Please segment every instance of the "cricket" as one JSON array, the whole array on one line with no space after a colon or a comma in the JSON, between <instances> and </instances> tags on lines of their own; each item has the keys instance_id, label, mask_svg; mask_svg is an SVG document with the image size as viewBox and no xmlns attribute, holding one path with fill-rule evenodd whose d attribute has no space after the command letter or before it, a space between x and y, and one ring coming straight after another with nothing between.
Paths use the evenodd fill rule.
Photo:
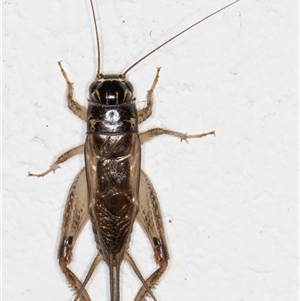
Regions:
<instances>
[{"instance_id":1,"label":"cricket","mask_svg":"<svg viewBox=\"0 0 300 301\"><path fill-rule=\"evenodd\" d=\"M37 174L29 172L28 176L42 177L59 168L61 164L76 155L84 153L85 166L76 176L69 191L64 210L58 254L59 266L71 288L75 293L75 300L91 301L86 286L97 266L103 261L107 264L109 272L110 294L110 301L120 301L120 268L123 261L127 261L140 281L141 286L134 300L141 301L147 297L157 301L153 291L159 280L168 266L169 256L161 210L156 192L151 181L145 172L141 170L141 145L160 135L169 135L184 140L202 138L209 135L215 135L215 131L198 134L187 134L162 128L154 128L140 133L137 126L148 119L152 115L153 101L153 93L159 78L160 68L157 68L155 76L151 86L146 95L146 107L137 111L133 85L127 79L127 74L138 64L159 49L205 20L238 2L237 0L225 6L193 24L157 47L139 59L121 74L102 74L100 62L100 39L98 31L93 1L89 0L94 23L97 46L97 70L94 81L90 84L87 108L78 103L74 98L74 87L63 67L62 62L58 62L59 67L67 86L67 101L69 109L81 119L87 122L87 131L85 143L69 150L60 156L45 172ZM91 222L97 250L97 254L84 279L80 280L69 267L73 254L73 249L80 233L89 219ZM143 277L135 261L130 254L129 247L133 226L136 221L140 224L151 244L157 268L149 277Z\"/></svg>"}]
</instances>

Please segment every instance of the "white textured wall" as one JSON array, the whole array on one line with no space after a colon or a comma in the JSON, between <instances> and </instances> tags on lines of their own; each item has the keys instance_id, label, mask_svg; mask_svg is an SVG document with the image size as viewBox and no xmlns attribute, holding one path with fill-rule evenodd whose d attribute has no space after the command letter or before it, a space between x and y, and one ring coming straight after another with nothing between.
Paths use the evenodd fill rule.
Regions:
<instances>
[{"instance_id":1,"label":"white textured wall","mask_svg":"<svg viewBox=\"0 0 300 301\"><path fill-rule=\"evenodd\" d=\"M159 301L187 300L192 301L296 301L298 296L298 87L298 32L297 23L298 1L283 1L241 0L238 4L219 14L173 42L132 70L127 76L134 85L139 107L145 105L146 90L150 87L157 66L162 66L161 76L155 94L155 107L153 116L141 126L142 130L158 126L193 133L216 130L217 136L183 143L172 137L159 137L143 147L142 165L154 183L162 206L171 258L169 268L155 292ZM66 85L56 62L62 59L69 77L75 83L76 97L80 103L86 104L87 89L95 74L95 42L88 0L15 1L3 1L3 162L3 238L2 243L3 301L73 300L56 261L56 254L63 208L70 184L83 163L83 158L79 156L62 165L56 173L43 178L27 178L27 171L43 172L60 154L84 141L85 125L68 110L65 99ZM190 24L228 3L224 0L174 1L98 0L96 4L102 45L102 72L107 73L120 73L142 55ZM87 226L74 252L73 270L83 278L95 254L95 247L90 230ZM152 254L141 230L137 228L134 232L130 251L145 276L150 274L155 267ZM97 270L88 288L93 301L108 300L108 278L104 263ZM140 285L130 268L125 263L122 270L122 301L132 301Z\"/></svg>"}]
</instances>

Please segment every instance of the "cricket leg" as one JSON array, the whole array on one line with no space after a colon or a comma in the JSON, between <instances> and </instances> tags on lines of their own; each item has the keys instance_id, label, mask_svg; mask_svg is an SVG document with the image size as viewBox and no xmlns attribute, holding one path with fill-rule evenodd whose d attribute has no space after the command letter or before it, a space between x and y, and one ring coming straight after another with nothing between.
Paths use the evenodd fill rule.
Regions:
<instances>
[{"instance_id":1,"label":"cricket leg","mask_svg":"<svg viewBox=\"0 0 300 301\"><path fill-rule=\"evenodd\" d=\"M58 158L50 167L49 169L42 173L38 174L34 174L30 172L28 172L28 176L44 177L46 175L52 171L55 172L56 169L60 168L59 164L60 164L66 161L76 155L84 152L84 145L80 145L80 146L73 148L60 156Z\"/></svg>"},{"instance_id":2,"label":"cricket leg","mask_svg":"<svg viewBox=\"0 0 300 301\"><path fill-rule=\"evenodd\" d=\"M160 69L162 68L157 68L155 78L150 89L147 93L147 106L139 111L138 112L138 122L139 124L146 120L147 118L151 116L152 112L153 104L153 92L158 81L159 77Z\"/></svg>"},{"instance_id":3,"label":"cricket leg","mask_svg":"<svg viewBox=\"0 0 300 301\"><path fill-rule=\"evenodd\" d=\"M68 88L67 97L68 106L71 111L82 120L86 121L87 117L87 110L84 106L80 105L77 101L72 98L74 98L73 93L74 95L74 90L73 83L71 83L64 69L63 69L61 61L59 61L58 64L67 84Z\"/></svg>"},{"instance_id":4,"label":"cricket leg","mask_svg":"<svg viewBox=\"0 0 300 301\"><path fill-rule=\"evenodd\" d=\"M151 290L148 286L147 283L139 270L133 259L129 253L127 252L126 251L124 258L130 265L133 269L136 274L142 283L144 288L146 289L146 294L147 294L152 297L153 300L156 301L157 301L156 297L153 294Z\"/></svg>"},{"instance_id":5,"label":"cricket leg","mask_svg":"<svg viewBox=\"0 0 300 301\"><path fill-rule=\"evenodd\" d=\"M85 299L82 299L82 295L85 290L85 287L93 273L98 264L103 260L103 255L102 253L98 253L93 262L83 283L82 284L80 289L78 291L77 289L77 294L74 300L75 301L80 300L78 299L85 301ZM87 300L89 300L88 298Z\"/></svg>"},{"instance_id":6,"label":"cricket leg","mask_svg":"<svg viewBox=\"0 0 300 301\"><path fill-rule=\"evenodd\" d=\"M137 216L137 219L139 223L144 230L146 234L149 239L153 249L156 262L159 266L157 270L146 280L146 284L141 287L134 300L136 301L140 301L144 300L145 296L149 294L149 290L152 290L154 286L167 268L169 257L165 235L161 211L156 193L152 184L150 180L145 173L141 171L140 185L139 200L140 201L139 208L139 212Z\"/></svg>"},{"instance_id":7,"label":"cricket leg","mask_svg":"<svg viewBox=\"0 0 300 301\"><path fill-rule=\"evenodd\" d=\"M88 197L86 177L85 169L83 168L78 174L74 180L70 189L65 206L62 225L60 242L58 252L58 259L60 267L65 276L68 283L75 292L76 294L76 301L79 297L83 301L89 301L91 300L85 288L84 287L91 275L97 265L102 259L101 254L97 255L83 284L77 277L68 267L68 265L72 259L72 251L78 237L89 218L88 207Z\"/></svg>"},{"instance_id":8,"label":"cricket leg","mask_svg":"<svg viewBox=\"0 0 300 301\"><path fill-rule=\"evenodd\" d=\"M187 142L187 139L197 138L201 138L205 136L212 135L216 136L215 135L215 131L207 132L206 133L190 135L188 134L174 131L160 128L155 128L139 134L140 139L141 143L142 144L149 141L155 137L158 136L165 134L177 137L182 141L184 141L183 140Z\"/></svg>"}]
</instances>

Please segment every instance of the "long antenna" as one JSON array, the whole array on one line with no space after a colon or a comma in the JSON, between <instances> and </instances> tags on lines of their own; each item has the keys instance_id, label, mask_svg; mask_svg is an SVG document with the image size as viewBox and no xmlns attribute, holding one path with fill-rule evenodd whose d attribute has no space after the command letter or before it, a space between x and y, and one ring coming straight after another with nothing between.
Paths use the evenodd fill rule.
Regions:
<instances>
[{"instance_id":1,"label":"long antenna","mask_svg":"<svg viewBox=\"0 0 300 301\"><path fill-rule=\"evenodd\" d=\"M151 51L137 61L126 70L122 75L123 78L125 78L127 73L134 67L146 58L159 49L173 40L187 31L194 27L200 23L216 14L234 4L240 1L241 0L237 0L225 6L209 15L199 21L198 21L179 33L174 36Z\"/></svg>"},{"instance_id":2,"label":"long antenna","mask_svg":"<svg viewBox=\"0 0 300 301\"><path fill-rule=\"evenodd\" d=\"M97 58L98 56L96 79L99 79L101 77L100 72L100 44L98 32L96 19L94 7L93 2L94 1L90 0L90 3L92 11L94 24L96 37L97 45Z\"/></svg>"}]
</instances>

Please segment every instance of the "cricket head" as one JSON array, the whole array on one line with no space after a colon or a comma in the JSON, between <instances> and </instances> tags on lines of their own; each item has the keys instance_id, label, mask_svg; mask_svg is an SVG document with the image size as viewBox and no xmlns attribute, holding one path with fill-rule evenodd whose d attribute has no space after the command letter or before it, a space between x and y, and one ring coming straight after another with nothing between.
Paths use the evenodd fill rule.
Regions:
<instances>
[{"instance_id":1,"label":"cricket head","mask_svg":"<svg viewBox=\"0 0 300 301\"><path fill-rule=\"evenodd\" d=\"M131 83L124 77L117 75L101 75L98 80L94 81L89 88L89 101L105 105L115 105L133 102L135 100L133 97L133 87Z\"/></svg>"}]
</instances>

